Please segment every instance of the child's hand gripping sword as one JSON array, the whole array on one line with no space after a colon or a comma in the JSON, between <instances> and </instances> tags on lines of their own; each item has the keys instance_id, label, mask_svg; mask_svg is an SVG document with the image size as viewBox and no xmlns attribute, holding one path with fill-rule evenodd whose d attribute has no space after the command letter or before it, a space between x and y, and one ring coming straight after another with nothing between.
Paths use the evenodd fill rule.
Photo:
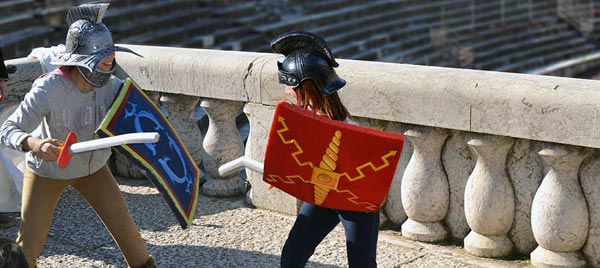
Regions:
<instances>
[{"instance_id":1,"label":"child's hand gripping sword","mask_svg":"<svg viewBox=\"0 0 600 268\"><path fill-rule=\"evenodd\" d=\"M96 139L77 143L77 139L74 133L70 131L60 151L57 161L57 165L62 168L67 166L73 154L94 150L106 148L124 144L143 143L156 143L159 139L160 135L156 132L148 132L124 134L111 137Z\"/></svg>"}]
</instances>

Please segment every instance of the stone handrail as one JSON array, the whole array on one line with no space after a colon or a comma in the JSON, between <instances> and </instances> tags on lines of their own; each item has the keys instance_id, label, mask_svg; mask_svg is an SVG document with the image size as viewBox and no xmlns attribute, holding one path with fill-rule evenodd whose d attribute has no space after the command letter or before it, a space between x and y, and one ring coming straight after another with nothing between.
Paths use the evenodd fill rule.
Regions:
<instances>
[{"instance_id":1,"label":"stone handrail","mask_svg":"<svg viewBox=\"0 0 600 268\"><path fill-rule=\"evenodd\" d=\"M382 209L385 219L402 226L402 236L419 241L434 242L452 239L463 240L466 252L482 257L505 257L512 254L530 254L534 266L600 267L600 172L600 156L594 148L600 148L597 104L600 100L600 81L533 75L347 60L340 60L338 74L349 82L340 94L348 109L362 125L405 134L407 140L387 199ZM160 93L175 128L181 133L186 145L194 147L207 177L201 191L213 196L228 196L242 194L246 187L238 174L221 177L216 170L219 166L244 154L262 162L274 105L286 97L277 80L276 61L282 57L274 54L126 45L144 58L122 53L116 55L122 69L147 91ZM247 179L253 187L246 198L257 207L293 214L298 211L299 201L276 189L269 191L260 174L247 170ZM40 71L35 61L20 59L7 62L17 65L17 73L11 76L9 101L17 101ZM235 125L235 116L242 106L250 123L250 133L245 149ZM193 122L191 112L199 104L209 116L209 127L204 139Z\"/></svg>"}]
</instances>

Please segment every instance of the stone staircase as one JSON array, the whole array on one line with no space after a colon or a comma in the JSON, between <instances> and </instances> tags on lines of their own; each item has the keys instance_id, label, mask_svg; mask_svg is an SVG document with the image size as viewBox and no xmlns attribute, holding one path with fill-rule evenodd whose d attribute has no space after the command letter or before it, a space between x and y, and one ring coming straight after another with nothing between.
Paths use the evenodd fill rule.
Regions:
<instances>
[{"instance_id":1,"label":"stone staircase","mask_svg":"<svg viewBox=\"0 0 600 268\"><path fill-rule=\"evenodd\" d=\"M182 0L112 0L104 22L112 29L116 43L144 44L182 47L269 52L268 42L282 32L299 29L313 31L326 38L337 57L364 60L520 72L570 58L588 54L597 49L596 43L585 38L558 15L556 1L538 0L524 1L514 0L492 1L452 0L445 1L391 0L361 1L357 0L290 1L266 0L243 1L235 0L204 1ZM13 0L0 3L0 42L7 58L24 56L34 47L63 43L66 25L56 22L57 17L63 18L68 5L58 5L48 8L34 0Z\"/></svg>"}]
</instances>

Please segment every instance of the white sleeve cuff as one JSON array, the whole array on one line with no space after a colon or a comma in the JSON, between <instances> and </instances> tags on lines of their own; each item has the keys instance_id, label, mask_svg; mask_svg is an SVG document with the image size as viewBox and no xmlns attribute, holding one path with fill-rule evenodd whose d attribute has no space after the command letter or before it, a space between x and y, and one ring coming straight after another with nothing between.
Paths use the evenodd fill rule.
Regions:
<instances>
[{"instance_id":1,"label":"white sleeve cuff","mask_svg":"<svg viewBox=\"0 0 600 268\"><path fill-rule=\"evenodd\" d=\"M23 133L16 138L15 143L15 148L20 151L22 151L24 152L22 148L22 144L23 142L26 138L31 136L30 134L24 133Z\"/></svg>"}]
</instances>

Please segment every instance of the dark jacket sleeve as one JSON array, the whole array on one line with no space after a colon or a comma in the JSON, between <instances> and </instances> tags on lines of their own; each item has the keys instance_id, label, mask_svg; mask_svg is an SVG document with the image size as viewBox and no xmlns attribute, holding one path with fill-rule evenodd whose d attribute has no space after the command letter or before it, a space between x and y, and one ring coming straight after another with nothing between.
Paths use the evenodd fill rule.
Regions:
<instances>
[{"instance_id":1,"label":"dark jacket sleeve","mask_svg":"<svg viewBox=\"0 0 600 268\"><path fill-rule=\"evenodd\" d=\"M1 48L0 49L0 79L8 79L8 75L5 64L4 63L4 59Z\"/></svg>"}]
</instances>

